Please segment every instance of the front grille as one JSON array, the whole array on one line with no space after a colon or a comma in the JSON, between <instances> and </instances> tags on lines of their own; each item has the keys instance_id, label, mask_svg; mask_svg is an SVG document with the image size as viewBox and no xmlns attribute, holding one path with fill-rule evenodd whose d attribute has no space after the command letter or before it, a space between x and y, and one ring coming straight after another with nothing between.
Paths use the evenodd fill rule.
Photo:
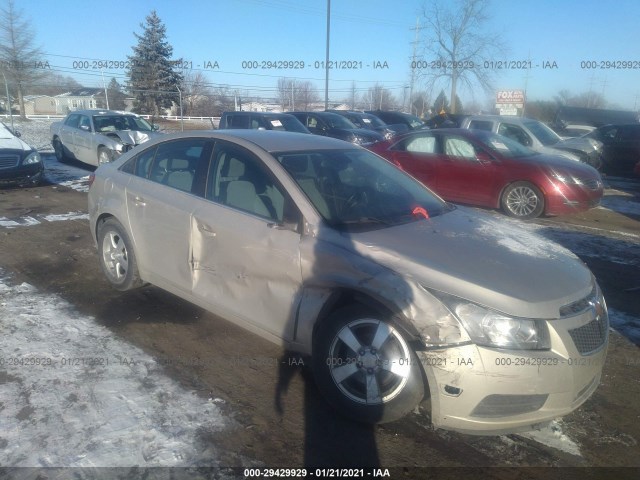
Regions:
<instances>
[{"instance_id":1,"label":"front grille","mask_svg":"<svg viewBox=\"0 0 640 480\"><path fill-rule=\"evenodd\" d=\"M606 342L608 331L608 317L606 313L602 312L593 320L587 324L569 331L569 333L577 349L581 355L586 355L594 352L600 348Z\"/></svg>"},{"instance_id":2,"label":"front grille","mask_svg":"<svg viewBox=\"0 0 640 480\"><path fill-rule=\"evenodd\" d=\"M20 158L18 155L0 155L0 169L7 168L12 168L18 166Z\"/></svg>"}]
</instances>

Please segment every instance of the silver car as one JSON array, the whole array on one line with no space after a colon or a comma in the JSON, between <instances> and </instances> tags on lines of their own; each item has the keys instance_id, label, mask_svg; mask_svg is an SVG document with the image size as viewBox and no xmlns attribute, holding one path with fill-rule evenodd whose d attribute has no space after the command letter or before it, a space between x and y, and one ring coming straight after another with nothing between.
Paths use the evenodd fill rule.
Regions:
<instances>
[{"instance_id":1,"label":"silver car","mask_svg":"<svg viewBox=\"0 0 640 480\"><path fill-rule=\"evenodd\" d=\"M59 161L70 157L91 165L97 165L115 160L123 153L136 146L161 134L143 118L133 113L107 110L81 110L72 112L61 122L54 122L50 128L53 148Z\"/></svg>"},{"instance_id":2,"label":"silver car","mask_svg":"<svg viewBox=\"0 0 640 480\"><path fill-rule=\"evenodd\" d=\"M575 161L581 161L599 169L602 165L602 142L595 140L581 137L564 139L546 125L535 119L511 116L487 115L478 115L464 118L461 123L461 128L485 130L505 136L536 151L550 155L560 155Z\"/></svg>"},{"instance_id":3,"label":"silver car","mask_svg":"<svg viewBox=\"0 0 640 480\"><path fill-rule=\"evenodd\" d=\"M570 412L589 398L599 384L608 340L608 317L605 302L593 275L579 259L561 247L493 217L449 205L400 169L361 147L330 138L286 132L247 130L176 134L157 139L96 170L89 193L90 226L105 276L116 289L125 290L152 283L290 349L310 356L316 382L329 402L348 417L368 422L393 421L412 411L429 396L433 425L479 435L528 429Z\"/></svg>"}]
</instances>

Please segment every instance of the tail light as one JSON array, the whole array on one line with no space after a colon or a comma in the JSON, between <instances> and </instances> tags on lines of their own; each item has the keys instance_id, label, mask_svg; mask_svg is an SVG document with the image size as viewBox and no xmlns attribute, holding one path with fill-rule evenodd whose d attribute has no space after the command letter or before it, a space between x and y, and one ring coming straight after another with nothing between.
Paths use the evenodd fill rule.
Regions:
<instances>
[{"instance_id":1,"label":"tail light","mask_svg":"<svg viewBox=\"0 0 640 480\"><path fill-rule=\"evenodd\" d=\"M89 176L88 182L88 186L90 189L95 180L95 173L91 173Z\"/></svg>"}]
</instances>

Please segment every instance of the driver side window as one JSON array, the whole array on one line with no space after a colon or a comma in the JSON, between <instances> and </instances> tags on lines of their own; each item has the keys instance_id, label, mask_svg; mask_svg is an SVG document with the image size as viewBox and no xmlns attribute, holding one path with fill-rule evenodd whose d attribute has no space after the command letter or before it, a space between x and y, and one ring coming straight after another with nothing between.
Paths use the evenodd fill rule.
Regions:
<instances>
[{"instance_id":1,"label":"driver side window","mask_svg":"<svg viewBox=\"0 0 640 480\"><path fill-rule=\"evenodd\" d=\"M511 139L516 141L521 144L525 146L532 146L532 141L530 137L523 129L516 125L503 123L499 127L497 133Z\"/></svg>"},{"instance_id":2,"label":"driver side window","mask_svg":"<svg viewBox=\"0 0 640 480\"><path fill-rule=\"evenodd\" d=\"M445 154L448 156L459 157L475 161L476 159L476 154L474 146L469 142L461 138L451 137L446 137L444 144Z\"/></svg>"}]
</instances>

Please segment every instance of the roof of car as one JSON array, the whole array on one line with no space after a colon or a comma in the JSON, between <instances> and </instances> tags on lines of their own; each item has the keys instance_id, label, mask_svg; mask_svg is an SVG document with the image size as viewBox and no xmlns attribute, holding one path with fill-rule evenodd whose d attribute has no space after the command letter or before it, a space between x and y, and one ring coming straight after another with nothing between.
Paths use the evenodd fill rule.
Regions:
<instances>
[{"instance_id":1,"label":"roof of car","mask_svg":"<svg viewBox=\"0 0 640 480\"><path fill-rule=\"evenodd\" d=\"M121 111L102 109L87 109L85 110L76 110L69 113L72 114L95 115L122 115L139 116L132 112Z\"/></svg>"},{"instance_id":2,"label":"roof of car","mask_svg":"<svg viewBox=\"0 0 640 480\"><path fill-rule=\"evenodd\" d=\"M268 112L246 111L226 111L221 115L247 115L270 116L280 116L284 115L291 116L289 112Z\"/></svg>"},{"instance_id":3,"label":"roof of car","mask_svg":"<svg viewBox=\"0 0 640 480\"><path fill-rule=\"evenodd\" d=\"M361 148L351 143L333 138L305 133L282 131L247 129L226 129L211 131L191 131L164 135L154 143L160 142L177 138L190 137L198 137L226 139L232 141L240 139L252 143L266 151L271 152L344 149L357 149Z\"/></svg>"}]
</instances>

